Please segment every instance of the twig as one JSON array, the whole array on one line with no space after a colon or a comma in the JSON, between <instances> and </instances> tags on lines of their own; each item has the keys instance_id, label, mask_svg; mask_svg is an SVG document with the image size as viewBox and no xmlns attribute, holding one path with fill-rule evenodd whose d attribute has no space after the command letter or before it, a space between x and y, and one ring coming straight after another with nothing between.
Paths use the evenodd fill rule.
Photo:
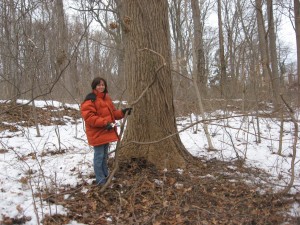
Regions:
<instances>
[{"instance_id":1,"label":"twig","mask_svg":"<svg viewBox=\"0 0 300 225\"><path fill-rule=\"evenodd\" d=\"M294 112L290 105L284 99L282 94L280 94L280 96L285 105L288 109L288 111L295 128L294 135L293 152L291 163L291 178L289 184L281 191L277 194L286 194L289 192L293 185L295 177L295 166L296 154L296 150L298 138L298 124L294 114Z\"/></svg>"},{"instance_id":2,"label":"twig","mask_svg":"<svg viewBox=\"0 0 300 225\"><path fill-rule=\"evenodd\" d=\"M240 114L242 115L232 116L224 117L220 117L212 119L207 119L199 120L178 131L178 132L173 133L162 138L161 139L149 142L145 142L131 141L129 142L125 145L120 148L122 148L130 144L137 144L144 145L155 144L165 140L174 136L196 125L197 124L202 123L219 120L231 118L242 117L252 115L250 114ZM113 151L109 153L112 153L116 151L116 150ZM230 128L232 128L231 126Z\"/></svg>"}]
</instances>

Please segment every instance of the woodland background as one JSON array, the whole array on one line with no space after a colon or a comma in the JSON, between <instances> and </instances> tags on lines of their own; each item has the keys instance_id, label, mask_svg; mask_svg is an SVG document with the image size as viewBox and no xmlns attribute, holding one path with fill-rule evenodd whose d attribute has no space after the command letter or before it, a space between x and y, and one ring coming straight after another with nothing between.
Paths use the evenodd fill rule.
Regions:
<instances>
[{"instance_id":1,"label":"woodland background","mask_svg":"<svg viewBox=\"0 0 300 225\"><path fill-rule=\"evenodd\" d=\"M280 41L278 33L285 29L288 20L295 29L299 19L294 16L300 2L287 0L274 1L232 1L220 0L216 1L202 0L189 1L177 0L169 2L169 16L172 56L172 71L174 99L180 103L189 104L188 110L192 111L196 95L191 80L193 71L197 70L197 80L207 111L213 107L224 108L222 101L242 100L237 105L253 107L262 101L277 102L279 94L283 93L289 102L296 102L299 97L299 76L297 76L297 66L296 47L286 43L289 38ZM117 5L122 1L35 1L13 1L3 0L0 7L1 15L0 53L1 67L0 76L1 98L15 100L19 98L32 99L40 98L53 99L65 102L80 102L90 89L90 82L96 76L102 76L108 80L110 92L115 100L126 96L126 75L123 71L124 53L122 43L122 30ZM177 113L185 110L181 106ZM294 31L298 41L300 36ZM213 16L214 20L207 20Z\"/></svg>"}]
</instances>

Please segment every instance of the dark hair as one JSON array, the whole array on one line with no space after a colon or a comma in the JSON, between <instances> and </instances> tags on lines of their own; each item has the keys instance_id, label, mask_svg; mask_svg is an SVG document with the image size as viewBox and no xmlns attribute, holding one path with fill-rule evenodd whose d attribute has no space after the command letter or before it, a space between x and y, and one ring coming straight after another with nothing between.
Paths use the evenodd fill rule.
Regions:
<instances>
[{"instance_id":1,"label":"dark hair","mask_svg":"<svg viewBox=\"0 0 300 225\"><path fill-rule=\"evenodd\" d=\"M104 94L105 93L107 93L108 92L107 83L105 79L100 77L95 77L97 78L94 78L91 84L91 87L93 90L97 88L96 87L99 83L100 85L100 81L104 81L103 82L105 86Z\"/></svg>"}]
</instances>

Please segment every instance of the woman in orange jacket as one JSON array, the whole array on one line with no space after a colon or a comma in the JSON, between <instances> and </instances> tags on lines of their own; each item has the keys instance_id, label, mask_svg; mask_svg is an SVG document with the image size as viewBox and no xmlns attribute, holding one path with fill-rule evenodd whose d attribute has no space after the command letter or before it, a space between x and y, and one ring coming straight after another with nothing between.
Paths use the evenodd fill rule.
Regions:
<instances>
[{"instance_id":1,"label":"woman in orange jacket","mask_svg":"<svg viewBox=\"0 0 300 225\"><path fill-rule=\"evenodd\" d=\"M91 86L93 91L87 95L85 99L81 105L81 114L85 122L86 132L87 137L89 145L94 146L94 170L96 177L96 182L99 186L105 184L108 173L108 168L107 164L109 143L116 141L119 139L116 127L114 125L116 120L122 119L128 110L128 115L130 115L132 108L125 108L121 110L117 110L113 104L111 99L108 94L107 82L102 77L96 77L92 82Z\"/></svg>"}]
</instances>

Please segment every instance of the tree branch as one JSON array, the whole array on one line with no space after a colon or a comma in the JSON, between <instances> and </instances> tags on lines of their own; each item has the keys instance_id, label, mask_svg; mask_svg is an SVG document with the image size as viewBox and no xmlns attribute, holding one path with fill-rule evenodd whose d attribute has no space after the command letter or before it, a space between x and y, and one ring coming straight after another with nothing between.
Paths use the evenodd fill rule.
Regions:
<instances>
[{"instance_id":1,"label":"tree branch","mask_svg":"<svg viewBox=\"0 0 300 225\"><path fill-rule=\"evenodd\" d=\"M280 94L280 96L283 102L288 109L289 114L294 125L295 130L294 131L294 140L292 148L293 149L293 153L291 163L291 178L289 184L281 191L277 194L287 194L293 186L295 178L295 168L296 152L298 137L298 133L299 129L298 128L298 124L294 114L294 112L290 105L284 99L282 94Z\"/></svg>"}]
</instances>

